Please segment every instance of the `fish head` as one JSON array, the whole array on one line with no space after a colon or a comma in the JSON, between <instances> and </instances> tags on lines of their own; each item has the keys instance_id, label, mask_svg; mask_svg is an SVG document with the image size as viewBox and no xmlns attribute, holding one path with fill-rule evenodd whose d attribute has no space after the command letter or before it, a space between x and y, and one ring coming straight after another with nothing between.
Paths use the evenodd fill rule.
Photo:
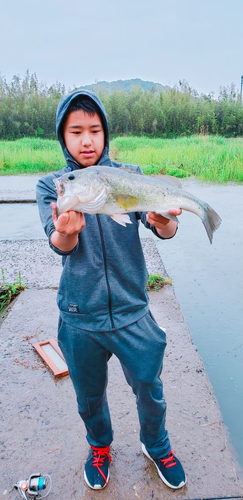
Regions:
<instances>
[{"instance_id":1,"label":"fish head","mask_svg":"<svg viewBox=\"0 0 243 500\"><path fill-rule=\"evenodd\" d=\"M85 207L89 207L98 200L103 200L106 189L106 186L103 180L98 174L98 172L91 171L92 167L88 167L87 169L72 171L63 175L60 177L53 180L58 195L57 204L57 210L59 215L70 210L83 211L89 213L89 209L85 210Z\"/></svg>"}]
</instances>

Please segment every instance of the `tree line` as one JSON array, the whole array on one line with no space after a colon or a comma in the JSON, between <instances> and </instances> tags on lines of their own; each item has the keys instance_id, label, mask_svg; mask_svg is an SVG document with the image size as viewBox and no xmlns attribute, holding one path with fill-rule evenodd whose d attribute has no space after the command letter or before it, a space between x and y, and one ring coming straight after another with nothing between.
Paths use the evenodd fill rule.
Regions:
<instances>
[{"instance_id":1,"label":"tree line","mask_svg":"<svg viewBox=\"0 0 243 500\"><path fill-rule=\"evenodd\" d=\"M156 92L155 88L150 91L144 91L140 88L135 88L128 93L122 91L106 94L99 91L98 93L107 111L111 135L120 134L147 135L165 137L175 137L183 135L200 134L217 134L229 137L243 136L243 106L241 96L234 84L228 87L222 87L217 98L212 94L199 96L197 92L189 86L187 82L183 81L173 88L169 88L164 92ZM23 78L15 74L10 83L0 76L0 139L15 139L27 136L55 139L55 118L57 106L61 98L70 90L58 82L50 86L40 82L35 74L27 72Z\"/></svg>"}]
</instances>

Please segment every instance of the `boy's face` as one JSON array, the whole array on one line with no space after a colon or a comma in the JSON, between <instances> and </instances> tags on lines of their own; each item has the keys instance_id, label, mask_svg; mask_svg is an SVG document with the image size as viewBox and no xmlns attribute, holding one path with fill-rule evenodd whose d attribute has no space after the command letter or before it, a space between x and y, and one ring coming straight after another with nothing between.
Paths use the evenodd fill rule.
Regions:
<instances>
[{"instance_id":1,"label":"boy's face","mask_svg":"<svg viewBox=\"0 0 243 500\"><path fill-rule=\"evenodd\" d=\"M65 123L63 135L65 144L69 152L76 161L84 167L88 167L97 164L103 152L105 144L105 136L101 120L98 114L91 115L82 110L79 110L70 112Z\"/></svg>"}]
</instances>

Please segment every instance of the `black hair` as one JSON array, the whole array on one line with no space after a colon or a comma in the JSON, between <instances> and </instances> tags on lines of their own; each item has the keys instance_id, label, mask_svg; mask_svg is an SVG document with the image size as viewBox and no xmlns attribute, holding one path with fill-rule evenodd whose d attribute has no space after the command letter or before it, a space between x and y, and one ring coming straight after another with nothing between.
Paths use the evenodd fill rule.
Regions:
<instances>
[{"instance_id":1,"label":"black hair","mask_svg":"<svg viewBox=\"0 0 243 500\"><path fill-rule=\"evenodd\" d=\"M72 100L63 118L61 126L61 133L63 138L63 133L65 124L69 114L74 111L82 110L90 115L94 115L96 113L100 117L103 129L106 137L106 129L103 115L99 107L93 100L88 97L77 96L76 98Z\"/></svg>"},{"instance_id":2,"label":"black hair","mask_svg":"<svg viewBox=\"0 0 243 500\"><path fill-rule=\"evenodd\" d=\"M91 99L87 97L83 97L79 96L77 97L71 101L70 105L67 111L67 116L70 112L74 111L81 110L80 109L92 115L96 113L101 117L100 109L96 103Z\"/></svg>"}]
</instances>

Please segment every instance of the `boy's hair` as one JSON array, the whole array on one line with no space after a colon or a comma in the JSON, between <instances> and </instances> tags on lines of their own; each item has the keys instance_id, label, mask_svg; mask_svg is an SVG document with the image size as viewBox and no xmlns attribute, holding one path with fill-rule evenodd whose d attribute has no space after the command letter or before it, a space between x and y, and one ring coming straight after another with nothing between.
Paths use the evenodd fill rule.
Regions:
<instances>
[{"instance_id":1,"label":"boy's hair","mask_svg":"<svg viewBox=\"0 0 243 500\"><path fill-rule=\"evenodd\" d=\"M70 112L74 111L81 110L80 109L92 115L96 113L101 117L100 114L100 110L97 104L92 100L88 97L81 97L79 96L74 99L71 102L67 112L67 116Z\"/></svg>"},{"instance_id":2,"label":"boy's hair","mask_svg":"<svg viewBox=\"0 0 243 500\"><path fill-rule=\"evenodd\" d=\"M106 137L106 128L104 122L104 117L103 117L100 109L96 103L91 99L88 97L83 97L79 96L72 100L71 102L66 113L65 114L62 121L61 128L61 133L63 138L63 133L65 124L68 116L71 112L75 111L82 110L90 115L98 114L101 120L103 129Z\"/></svg>"}]
</instances>

